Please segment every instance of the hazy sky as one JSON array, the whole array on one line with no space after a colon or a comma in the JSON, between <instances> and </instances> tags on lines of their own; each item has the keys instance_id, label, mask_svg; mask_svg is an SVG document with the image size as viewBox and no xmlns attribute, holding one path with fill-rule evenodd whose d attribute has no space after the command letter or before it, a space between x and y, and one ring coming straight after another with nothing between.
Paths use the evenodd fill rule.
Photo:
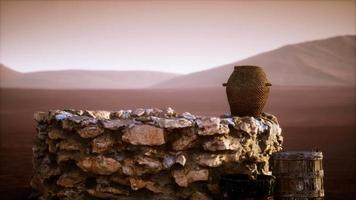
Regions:
<instances>
[{"instance_id":1,"label":"hazy sky","mask_svg":"<svg viewBox=\"0 0 356 200\"><path fill-rule=\"evenodd\" d=\"M355 20L356 1L301 1L170 1L108 1L103 0L79 1L66 0L48 1L1 1L0 52L0 62L12 68L23 72L43 70L72 69L85 69L148 70L185 73L193 72L239 60L250 56L288 44L340 35L356 33Z\"/></svg>"}]
</instances>

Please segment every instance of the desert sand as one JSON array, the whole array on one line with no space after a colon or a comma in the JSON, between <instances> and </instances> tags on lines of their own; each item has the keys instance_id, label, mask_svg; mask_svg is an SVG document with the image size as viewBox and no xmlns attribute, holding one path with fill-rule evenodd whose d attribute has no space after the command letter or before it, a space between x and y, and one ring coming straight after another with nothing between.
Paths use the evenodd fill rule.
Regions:
<instances>
[{"instance_id":1,"label":"desert sand","mask_svg":"<svg viewBox=\"0 0 356 200\"><path fill-rule=\"evenodd\" d=\"M29 193L29 181L32 171L31 156L32 140L35 134L35 123L32 116L34 111L62 108L119 110L141 107L163 107L170 106L179 112L188 111L194 114L216 116L228 112L228 105L223 87L217 88L187 89L123 90L39 90L17 89L1 89L0 129L1 133L0 159L0 192L2 199L25 199ZM356 171L356 149L355 99L354 88L348 87L282 87L272 86L269 102L265 110L276 115L280 121L285 139L284 150L310 150L317 147L323 151L325 175L326 199L353 199L356 195Z\"/></svg>"}]
</instances>

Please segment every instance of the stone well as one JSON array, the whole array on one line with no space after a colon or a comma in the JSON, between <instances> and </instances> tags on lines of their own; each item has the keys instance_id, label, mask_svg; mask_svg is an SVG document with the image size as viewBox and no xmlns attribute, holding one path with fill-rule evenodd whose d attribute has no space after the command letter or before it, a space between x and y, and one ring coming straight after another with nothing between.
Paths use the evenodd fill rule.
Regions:
<instances>
[{"instance_id":1,"label":"stone well","mask_svg":"<svg viewBox=\"0 0 356 200\"><path fill-rule=\"evenodd\" d=\"M37 128L38 132L33 149L34 159L34 174L31 180L31 186L33 190L32 197L40 199L219 199L219 179L222 174L237 173L248 174L252 176L259 174L270 174L269 167L269 159L271 154L281 150L282 141L281 130L276 118L272 115L264 113L259 118L249 117L233 117L229 116L215 117L209 117L195 116L187 112L178 115L171 107L164 110L154 109L144 109L112 111L57 110L46 112L38 112L33 116L38 123Z\"/></svg>"}]
</instances>

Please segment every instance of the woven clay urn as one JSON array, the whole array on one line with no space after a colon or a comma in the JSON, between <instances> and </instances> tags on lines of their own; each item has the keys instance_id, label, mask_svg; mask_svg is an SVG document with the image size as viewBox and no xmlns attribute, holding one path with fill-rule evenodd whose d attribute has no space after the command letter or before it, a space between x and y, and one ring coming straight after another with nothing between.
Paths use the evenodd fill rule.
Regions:
<instances>
[{"instance_id":1,"label":"woven clay urn","mask_svg":"<svg viewBox=\"0 0 356 200\"><path fill-rule=\"evenodd\" d=\"M271 84L267 79L266 75L262 68L257 66L235 66L233 72L230 76L227 83L224 83L223 86L226 86L226 90L228 101L230 106L231 114L234 116L259 116L261 113L267 101Z\"/></svg>"}]
</instances>

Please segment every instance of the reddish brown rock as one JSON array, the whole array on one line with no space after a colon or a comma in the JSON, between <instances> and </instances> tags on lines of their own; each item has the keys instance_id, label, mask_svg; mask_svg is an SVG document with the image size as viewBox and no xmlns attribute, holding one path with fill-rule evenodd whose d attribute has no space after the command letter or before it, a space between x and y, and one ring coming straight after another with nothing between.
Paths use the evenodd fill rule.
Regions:
<instances>
[{"instance_id":1,"label":"reddish brown rock","mask_svg":"<svg viewBox=\"0 0 356 200\"><path fill-rule=\"evenodd\" d=\"M79 200L86 200L86 198L82 191L82 190L71 188L64 188L64 189L59 191L56 196L60 199L68 200L72 199Z\"/></svg>"},{"instance_id":2,"label":"reddish brown rock","mask_svg":"<svg viewBox=\"0 0 356 200\"><path fill-rule=\"evenodd\" d=\"M65 187L74 187L75 185L84 181L86 177L80 171L76 170L72 171L71 171L60 176L58 180L57 181L57 185L59 185Z\"/></svg>"},{"instance_id":3,"label":"reddish brown rock","mask_svg":"<svg viewBox=\"0 0 356 200\"><path fill-rule=\"evenodd\" d=\"M130 182L128 177L125 177L114 175L110 177L110 180L113 182L117 183L121 185L127 186L131 186Z\"/></svg>"},{"instance_id":4,"label":"reddish brown rock","mask_svg":"<svg viewBox=\"0 0 356 200\"><path fill-rule=\"evenodd\" d=\"M212 200L212 198L210 198L207 194L200 192L194 192L190 198L190 200Z\"/></svg>"},{"instance_id":5,"label":"reddish brown rock","mask_svg":"<svg viewBox=\"0 0 356 200\"><path fill-rule=\"evenodd\" d=\"M64 139L66 139L67 136L66 136L65 132L61 129L56 128L52 128L48 133L48 137L53 140Z\"/></svg>"},{"instance_id":6,"label":"reddish brown rock","mask_svg":"<svg viewBox=\"0 0 356 200\"><path fill-rule=\"evenodd\" d=\"M87 157L77 162L77 166L80 167L83 171L90 172L102 175L109 175L118 171L121 167L120 163L113 159L102 156L98 156L94 157Z\"/></svg>"},{"instance_id":7,"label":"reddish brown rock","mask_svg":"<svg viewBox=\"0 0 356 200\"><path fill-rule=\"evenodd\" d=\"M141 179L135 178L129 178L130 185L132 190L136 190L135 191L140 189L145 188L155 193L161 193L163 190L158 185L151 181L146 181Z\"/></svg>"},{"instance_id":8,"label":"reddish brown rock","mask_svg":"<svg viewBox=\"0 0 356 200\"><path fill-rule=\"evenodd\" d=\"M140 156L142 157L138 157L136 161L138 164L144 166L146 168L151 170L158 171L162 170L163 167L161 162L155 159L148 157L144 156L146 157Z\"/></svg>"},{"instance_id":9,"label":"reddish brown rock","mask_svg":"<svg viewBox=\"0 0 356 200\"><path fill-rule=\"evenodd\" d=\"M83 128L79 130L78 129L78 134L83 138L92 138L102 134L105 131L97 126L88 126L84 128Z\"/></svg>"},{"instance_id":10,"label":"reddish brown rock","mask_svg":"<svg viewBox=\"0 0 356 200\"><path fill-rule=\"evenodd\" d=\"M84 151L85 149L85 148L82 144L77 141L73 139L68 139L70 140L64 140L60 142L57 145L56 143L56 147L60 150L73 151Z\"/></svg>"},{"instance_id":11,"label":"reddish brown rock","mask_svg":"<svg viewBox=\"0 0 356 200\"><path fill-rule=\"evenodd\" d=\"M172 171L172 176L174 177L175 181L179 186L184 187L188 187L189 184L193 182L200 181L204 181L208 180L209 176L209 172L207 169L195 170L184 169L180 170L176 170Z\"/></svg>"},{"instance_id":12,"label":"reddish brown rock","mask_svg":"<svg viewBox=\"0 0 356 200\"><path fill-rule=\"evenodd\" d=\"M50 153L54 153L58 151L57 150L56 142L48 138L47 137L46 141L45 141L48 146L48 150Z\"/></svg>"},{"instance_id":13,"label":"reddish brown rock","mask_svg":"<svg viewBox=\"0 0 356 200\"><path fill-rule=\"evenodd\" d=\"M198 137L193 129L184 129L181 137L172 143L172 149L176 151L180 151L189 149L189 148L193 147L195 141Z\"/></svg>"},{"instance_id":14,"label":"reddish brown rock","mask_svg":"<svg viewBox=\"0 0 356 200\"><path fill-rule=\"evenodd\" d=\"M71 160L77 160L80 156L80 154L79 153L75 153L68 151L61 151L57 153L57 161L58 165L59 163Z\"/></svg>"},{"instance_id":15,"label":"reddish brown rock","mask_svg":"<svg viewBox=\"0 0 356 200\"><path fill-rule=\"evenodd\" d=\"M133 127L125 129L122 138L123 141L134 145L149 145L151 146L156 145L160 145L165 144L164 130L163 129L148 125L137 125Z\"/></svg>"},{"instance_id":16,"label":"reddish brown rock","mask_svg":"<svg viewBox=\"0 0 356 200\"><path fill-rule=\"evenodd\" d=\"M109 150L113 147L114 143L114 139L108 134L106 134L98 137L94 139L93 138L92 145L92 152L97 153L101 153L105 152Z\"/></svg>"},{"instance_id":17,"label":"reddish brown rock","mask_svg":"<svg viewBox=\"0 0 356 200\"><path fill-rule=\"evenodd\" d=\"M102 199L118 199L121 197L119 196L125 195L125 196L129 194L129 192L120 188L112 187L106 187L98 185L97 185L95 189L88 189L87 192L92 196Z\"/></svg>"}]
</instances>

